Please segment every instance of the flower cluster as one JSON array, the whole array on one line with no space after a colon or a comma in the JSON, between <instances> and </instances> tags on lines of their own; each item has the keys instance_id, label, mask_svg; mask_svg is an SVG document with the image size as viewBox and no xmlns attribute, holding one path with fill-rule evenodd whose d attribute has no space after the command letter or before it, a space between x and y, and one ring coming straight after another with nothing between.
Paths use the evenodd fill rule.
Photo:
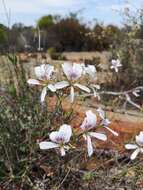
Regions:
<instances>
[{"instance_id":1,"label":"flower cluster","mask_svg":"<svg viewBox=\"0 0 143 190\"><path fill-rule=\"evenodd\" d=\"M64 92L69 92L70 102L73 103L75 98L75 93L80 91L85 92L89 94L93 90L93 96L99 100L101 99L100 94L101 94L106 92L100 92L100 85L96 84L86 84L80 83L80 79L86 75L95 82L96 76L96 70L95 66L91 65L86 65L82 62L81 64L69 62L62 63L62 72L61 76L65 78L58 82L54 76L56 72L54 66L48 64L44 64L40 66L35 67L35 71L36 79L30 79L26 82L31 85L35 85L42 86L42 90L40 100L42 102L44 102L48 90L54 93L58 91L63 89ZM93 142L92 144L93 139L97 139L103 141L107 141L107 135L103 133L96 132L97 127L101 127L107 130L113 134L113 135L118 136L117 132L110 128L111 121L107 118L104 110L98 107L97 112L101 121L97 122L97 115L90 110L86 111L86 115L81 125L80 124L80 129L82 132L82 138L86 141L87 145L87 151L89 158L93 153L94 149ZM65 156L66 152L73 146L69 142L72 136L72 127L69 125L63 124L58 131L54 131L49 134L50 141L44 141L39 143L40 149L44 150L51 149L55 148L59 150L61 154L61 156ZM136 137L136 144L126 144L125 147L127 149L135 149L131 156L131 160L134 160L139 153L143 153L143 132L139 132L141 133ZM107 92L108 94L117 95L121 95L123 94L126 98L126 102L128 102L134 106L140 109L140 106L133 102L128 94L131 93L136 97L139 97L140 87L137 88L133 89L133 91L129 91L121 93L111 92ZM115 72L118 72L118 68L122 66L119 59L115 60L112 60L110 68L115 70Z\"/></svg>"},{"instance_id":2,"label":"flower cluster","mask_svg":"<svg viewBox=\"0 0 143 190\"><path fill-rule=\"evenodd\" d=\"M45 150L55 148L60 150L61 154L61 156L65 156L65 150L69 150L70 148L69 142L72 135L72 130L70 125L65 124L60 127L59 131L57 131L51 132L50 136L49 137L51 141L44 141L39 143L40 149ZM82 130L82 135L84 139L87 143L87 148L88 156L90 157L93 153L93 147L91 139L94 138L99 139L97 140L105 141L107 140L107 136L105 134L97 132L95 132L96 128L97 128L97 116L91 110L87 110L89 111L86 111L86 116L80 126L81 132ZM116 134L118 133L114 132L112 133L118 135ZM112 131L111 128L110 130ZM95 131L91 131L92 130L93 130Z\"/></svg>"},{"instance_id":3,"label":"flower cluster","mask_svg":"<svg viewBox=\"0 0 143 190\"><path fill-rule=\"evenodd\" d=\"M46 65L44 64L40 66L35 67L35 74L37 78L38 79L29 79L27 82L32 85L39 85L43 87L43 89L41 95L41 102L44 102L46 94L47 94L47 90L50 90L51 92L55 92L58 90L66 88L70 88L70 100L72 104L74 102L75 90L78 89L79 89L85 92L90 93L91 90L87 87L86 86L79 83L78 81L82 76L83 75L87 74L93 78L95 77L96 70L94 65L88 65L87 67L83 64L72 63L70 62L66 62L62 64L62 69L65 76L65 79L66 80L53 82L52 77L53 73L55 72L54 67L54 66L46 64L48 65Z\"/></svg>"}]
</instances>

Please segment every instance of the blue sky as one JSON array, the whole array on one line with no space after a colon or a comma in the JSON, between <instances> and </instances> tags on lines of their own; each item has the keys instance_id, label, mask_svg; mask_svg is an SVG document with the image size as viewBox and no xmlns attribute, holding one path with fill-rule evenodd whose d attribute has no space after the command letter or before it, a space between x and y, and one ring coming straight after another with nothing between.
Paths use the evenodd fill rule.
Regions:
<instances>
[{"instance_id":1,"label":"blue sky","mask_svg":"<svg viewBox=\"0 0 143 190\"><path fill-rule=\"evenodd\" d=\"M4 13L4 8L2 2L5 1L6 7L7 5L7 9L10 13L11 23L11 25L17 22L21 22L25 24L26 25L35 25L38 18L44 15L49 14L59 14L64 15L62 16L68 15L69 12L75 12L79 10L82 10L78 17L82 17L84 22L92 21L93 19L97 19L98 21L103 22L106 24L114 24L121 25L122 18L118 12L119 10L123 10L124 7L128 7L131 9L139 8L143 4L143 0L91 0L0 0L0 23L8 24L7 23L6 17Z\"/></svg>"}]
</instances>

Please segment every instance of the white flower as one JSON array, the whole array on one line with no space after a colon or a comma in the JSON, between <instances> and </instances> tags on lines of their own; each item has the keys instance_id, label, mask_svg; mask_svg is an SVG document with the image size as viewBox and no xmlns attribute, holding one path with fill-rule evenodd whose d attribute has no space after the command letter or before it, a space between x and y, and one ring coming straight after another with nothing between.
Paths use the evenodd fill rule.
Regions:
<instances>
[{"instance_id":1,"label":"white flower","mask_svg":"<svg viewBox=\"0 0 143 190\"><path fill-rule=\"evenodd\" d=\"M62 66L64 73L68 79L69 81L73 81L79 79L81 77L82 73L83 70L81 65L76 63L66 62L63 64L62 65Z\"/></svg>"},{"instance_id":2,"label":"white flower","mask_svg":"<svg viewBox=\"0 0 143 190\"><path fill-rule=\"evenodd\" d=\"M94 65L86 65L88 66L84 66L83 69L84 69L83 72L84 74L88 74L90 77L94 79L96 76L96 69Z\"/></svg>"},{"instance_id":3,"label":"white flower","mask_svg":"<svg viewBox=\"0 0 143 190\"><path fill-rule=\"evenodd\" d=\"M87 141L87 146L88 154L89 158L93 153L93 148L91 140L91 136L92 137L96 138L100 140L106 141L107 139L106 135L99 133L94 132L90 132L89 130L95 127L96 127L97 118L95 114L90 110L88 111L86 111L86 116L83 122L80 127L83 131L83 136L86 141Z\"/></svg>"},{"instance_id":4,"label":"white flower","mask_svg":"<svg viewBox=\"0 0 143 190\"><path fill-rule=\"evenodd\" d=\"M118 72L118 67L121 67L123 65L121 64L119 59L115 60L113 59L111 62L112 66L111 64L110 68L115 70L115 72Z\"/></svg>"},{"instance_id":5,"label":"white flower","mask_svg":"<svg viewBox=\"0 0 143 190\"><path fill-rule=\"evenodd\" d=\"M118 136L118 133L113 130L107 126L112 122L110 120L106 118L105 113L105 112L102 108L98 108L97 111L99 115L102 120L100 124L102 126L108 130L113 134L116 136Z\"/></svg>"},{"instance_id":6,"label":"white flower","mask_svg":"<svg viewBox=\"0 0 143 190\"><path fill-rule=\"evenodd\" d=\"M43 64L40 66L35 67L35 73L38 79L41 80L50 80L51 78L52 73L53 75L54 70L54 66L47 64Z\"/></svg>"},{"instance_id":7,"label":"white flower","mask_svg":"<svg viewBox=\"0 0 143 190\"><path fill-rule=\"evenodd\" d=\"M65 150L69 150L70 147L67 145L66 145L70 140L72 133L71 127L72 126L68 125L65 124L61 126L59 130L60 131L55 131L50 134L50 140L53 142L44 141L39 143L40 149L44 150L49 149L55 148L59 148L61 153L61 156L65 156Z\"/></svg>"},{"instance_id":8,"label":"white flower","mask_svg":"<svg viewBox=\"0 0 143 190\"><path fill-rule=\"evenodd\" d=\"M66 63L62 64L63 71L66 76L68 80L66 81L62 81L59 83L55 84L56 88L57 89L61 89L66 87L70 87L70 99L72 104L74 100L74 91L75 87L79 88L84 91L90 93L90 89L87 87L78 83L75 82L82 76L83 69L81 65L79 64L73 63L73 64L69 62L64 62Z\"/></svg>"},{"instance_id":9,"label":"white flower","mask_svg":"<svg viewBox=\"0 0 143 190\"><path fill-rule=\"evenodd\" d=\"M33 85L38 85L43 86L43 89L41 95L41 102L43 102L44 101L46 96L47 90L48 89L53 92L57 91L56 90L55 86L53 84L49 84L49 83L51 79L51 77L54 71L54 66L46 64L43 64L40 66L35 67L35 76L36 74L37 79L30 79L26 82L28 82L28 84Z\"/></svg>"},{"instance_id":10,"label":"white flower","mask_svg":"<svg viewBox=\"0 0 143 190\"><path fill-rule=\"evenodd\" d=\"M143 153L143 131L142 131L138 134L140 135L136 135L136 144L126 144L125 147L127 150L133 150L135 151L131 154L130 159L133 160L136 158L139 153Z\"/></svg>"}]
</instances>

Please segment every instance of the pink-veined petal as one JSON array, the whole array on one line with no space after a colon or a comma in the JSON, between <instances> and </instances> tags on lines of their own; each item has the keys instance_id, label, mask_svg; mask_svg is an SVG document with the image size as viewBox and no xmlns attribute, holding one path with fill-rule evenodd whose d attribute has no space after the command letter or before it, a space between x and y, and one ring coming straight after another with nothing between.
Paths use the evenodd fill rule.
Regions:
<instances>
[{"instance_id":1,"label":"pink-veined petal","mask_svg":"<svg viewBox=\"0 0 143 190\"><path fill-rule=\"evenodd\" d=\"M40 100L41 98L41 102L44 102L47 92L47 87L44 87L42 90L41 96Z\"/></svg>"},{"instance_id":2,"label":"pink-veined petal","mask_svg":"<svg viewBox=\"0 0 143 190\"><path fill-rule=\"evenodd\" d=\"M70 100L72 104L74 101L74 89L71 85L70 96Z\"/></svg>"},{"instance_id":3,"label":"pink-veined petal","mask_svg":"<svg viewBox=\"0 0 143 190\"><path fill-rule=\"evenodd\" d=\"M66 62L63 64L62 65L63 71L65 75L66 75L69 80L76 80L81 77L82 73L82 69L83 70L81 65L76 63Z\"/></svg>"},{"instance_id":4,"label":"pink-veined petal","mask_svg":"<svg viewBox=\"0 0 143 190\"><path fill-rule=\"evenodd\" d=\"M69 71L73 70L72 69L72 63L70 62L66 62L62 64L62 68L64 73L67 77L68 79L69 75Z\"/></svg>"},{"instance_id":5,"label":"pink-veined petal","mask_svg":"<svg viewBox=\"0 0 143 190\"><path fill-rule=\"evenodd\" d=\"M72 134L72 130L70 125L67 125L65 124L61 126L59 130L60 131L53 131L50 135L50 137L51 141L55 142L59 144L61 144L62 142L62 144L66 143L70 141L70 138Z\"/></svg>"},{"instance_id":6,"label":"pink-veined petal","mask_svg":"<svg viewBox=\"0 0 143 190\"><path fill-rule=\"evenodd\" d=\"M50 79L52 74L54 71L54 66L47 64L43 64L39 66L36 66L35 69L35 75L36 75L38 79L44 79L49 80Z\"/></svg>"},{"instance_id":7,"label":"pink-veined petal","mask_svg":"<svg viewBox=\"0 0 143 190\"><path fill-rule=\"evenodd\" d=\"M62 89L70 85L69 84L67 81L60 81L62 82L58 82L55 84L55 88L58 89Z\"/></svg>"},{"instance_id":8,"label":"pink-veined petal","mask_svg":"<svg viewBox=\"0 0 143 190\"><path fill-rule=\"evenodd\" d=\"M64 134L64 141L65 143L69 142L70 139L72 134L72 130L70 125L64 124L60 127L59 132L59 133Z\"/></svg>"},{"instance_id":9,"label":"pink-veined petal","mask_svg":"<svg viewBox=\"0 0 143 190\"><path fill-rule=\"evenodd\" d=\"M110 128L106 126L104 126L106 129L110 131L113 135L118 136L118 133L113 130Z\"/></svg>"},{"instance_id":10,"label":"pink-veined petal","mask_svg":"<svg viewBox=\"0 0 143 190\"><path fill-rule=\"evenodd\" d=\"M57 139L59 136L59 132L58 131L54 131L52 132L51 132L49 136L51 141L58 143Z\"/></svg>"},{"instance_id":11,"label":"pink-veined petal","mask_svg":"<svg viewBox=\"0 0 143 190\"><path fill-rule=\"evenodd\" d=\"M82 90L87 92L90 93L90 89L87 87L83 85L76 83L73 85L81 89Z\"/></svg>"},{"instance_id":12,"label":"pink-veined petal","mask_svg":"<svg viewBox=\"0 0 143 190\"><path fill-rule=\"evenodd\" d=\"M33 85L41 85L40 81L39 81L35 79L29 79L27 82L28 84Z\"/></svg>"},{"instance_id":13,"label":"pink-veined petal","mask_svg":"<svg viewBox=\"0 0 143 190\"><path fill-rule=\"evenodd\" d=\"M94 137L100 140L105 141L107 140L107 136L104 134L93 132L89 132L89 135L92 137Z\"/></svg>"},{"instance_id":14,"label":"pink-veined petal","mask_svg":"<svg viewBox=\"0 0 143 190\"><path fill-rule=\"evenodd\" d=\"M137 145L133 144L126 144L125 147L127 150L133 149L137 149L139 147Z\"/></svg>"},{"instance_id":15,"label":"pink-veined petal","mask_svg":"<svg viewBox=\"0 0 143 190\"><path fill-rule=\"evenodd\" d=\"M133 160L136 158L140 151L140 149L138 148L131 154L130 159Z\"/></svg>"},{"instance_id":16,"label":"pink-veined petal","mask_svg":"<svg viewBox=\"0 0 143 190\"><path fill-rule=\"evenodd\" d=\"M76 80L81 77L83 70L83 68L81 64L73 63L72 71L76 74L76 76L75 80Z\"/></svg>"},{"instance_id":17,"label":"pink-veined petal","mask_svg":"<svg viewBox=\"0 0 143 190\"><path fill-rule=\"evenodd\" d=\"M87 128L87 130L92 128L96 126L97 119L96 114L94 114L91 110L87 110L89 111L86 111L86 117L85 117L83 122L80 127L81 129L86 130Z\"/></svg>"},{"instance_id":18,"label":"pink-veined petal","mask_svg":"<svg viewBox=\"0 0 143 190\"><path fill-rule=\"evenodd\" d=\"M55 143L51 142L44 141L39 143L40 149L44 150L49 149L55 148L59 147L59 145Z\"/></svg>"},{"instance_id":19,"label":"pink-veined petal","mask_svg":"<svg viewBox=\"0 0 143 190\"><path fill-rule=\"evenodd\" d=\"M88 156L90 157L93 153L93 148L90 136L88 135L86 136L87 140L87 144Z\"/></svg>"},{"instance_id":20,"label":"pink-veined petal","mask_svg":"<svg viewBox=\"0 0 143 190\"><path fill-rule=\"evenodd\" d=\"M47 86L50 91L55 92L56 92L56 89L54 85L52 84L50 84Z\"/></svg>"}]
</instances>

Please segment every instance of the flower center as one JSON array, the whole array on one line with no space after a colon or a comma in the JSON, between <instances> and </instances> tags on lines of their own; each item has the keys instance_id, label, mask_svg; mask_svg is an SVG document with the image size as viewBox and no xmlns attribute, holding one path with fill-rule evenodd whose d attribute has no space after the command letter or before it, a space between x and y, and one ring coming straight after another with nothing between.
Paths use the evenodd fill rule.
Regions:
<instances>
[{"instance_id":1,"label":"flower center","mask_svg":"<svg viewBox=\"0 0 143 190\"><path fill-rule=\"evenodd\" d=\"M56 142L60 144L63 144L65 139L64 136L65 135L61 136L60 136L56 138Z\"/></svg>"},{"instance_id":2,"label":"flower center","mask_svg":"<svg viewBox=\"0 0 143 190\"><path fill-rule=\"evenodd\" d=\"M77 74L74 72L70 72L69 75L70 79L73 80L77 77Z\"/></svg>"}]
</instances>

